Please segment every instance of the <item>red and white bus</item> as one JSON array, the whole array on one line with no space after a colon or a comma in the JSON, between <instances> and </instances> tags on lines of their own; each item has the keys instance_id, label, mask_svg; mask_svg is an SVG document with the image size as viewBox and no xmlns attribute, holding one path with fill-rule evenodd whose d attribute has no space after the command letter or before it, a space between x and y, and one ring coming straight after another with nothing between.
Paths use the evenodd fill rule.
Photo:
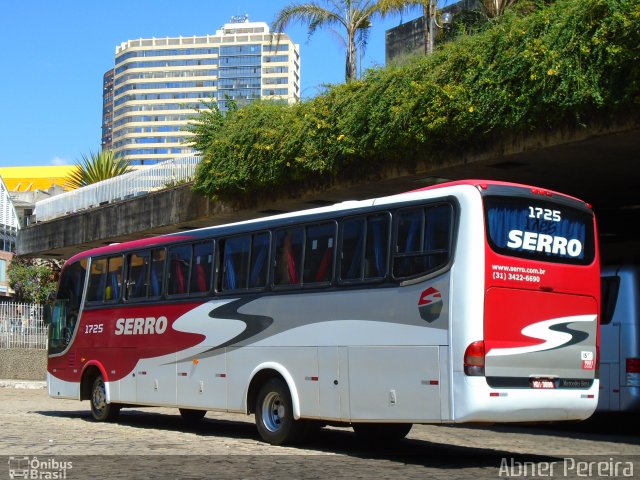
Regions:
<instances>
[{"instance_id":1,"label":"red and white bus","mask_svg":"<svg viewBox=\"0 0 640 480\"><path fill-rule=\"evenodd\" d=\"M351 424L359 435L403 437L414 423L551 421L589 418L596 407L598 390L599 263L594 214L588 204L556 192L503 182L469 180L448 183L388 197L336 205L97 248L74 256L65 263L51 317L47 386L52 397L90 400L93 417L99 421L113 420L123 406L176 406L187 420L200 418L209 410L254 413L260 436L272 444L291 443L318 424Z\"/></svg>"}]
</instances>

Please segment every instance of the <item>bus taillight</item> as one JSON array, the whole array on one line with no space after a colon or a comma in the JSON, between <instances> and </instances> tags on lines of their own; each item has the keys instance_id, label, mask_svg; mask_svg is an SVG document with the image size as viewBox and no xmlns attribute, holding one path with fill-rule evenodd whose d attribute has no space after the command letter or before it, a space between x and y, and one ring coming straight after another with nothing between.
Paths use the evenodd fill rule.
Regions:
<instances>
[{"instance_id":1,"label":"bus taillight","mask_svg":"<svg viewBox=\"0 0 640 480\"><path fill-rule=\"evenodd\" d=\"M467 376L484 376L485 372L485 347L483 341L475 341L468 345L465 351L464 358L464 371Z\"/></svg>"}]
</instances>

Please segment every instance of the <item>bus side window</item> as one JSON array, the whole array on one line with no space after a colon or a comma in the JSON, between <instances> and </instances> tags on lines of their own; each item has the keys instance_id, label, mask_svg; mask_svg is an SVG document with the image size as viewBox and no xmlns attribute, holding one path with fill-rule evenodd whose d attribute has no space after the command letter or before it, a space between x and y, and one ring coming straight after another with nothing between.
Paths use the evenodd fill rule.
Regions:
<instances>
[{"instance_id":1,"label":"bus side window","mask_svg":"<svg viewBox=\"0 0 640 480\"><path fill-rule=\"evenodd\" d=\"M341 262L340 279L344 281L355 280L361 280L363 277L363 269L364 265L363 256L364 252L363 247L366 229L365 228L365 222L364 218L344 220L342 228Z\"/></svg>"},{"instance_id":2,"label":"bus side window","mask_svg":"<svg viewBox=\"0 0 640 480\"><path fill-rule=\"evenodd\" d=\"M389 225L390 219L389 214L385 213L380 215L370 216L367 219L367 230L365 256L365 279L382 278L386 276L387 270L388 247Z\"/></svg>"},{"instance_id":3,"label":"bus side window","mask_svg":"<svg viewBox=\"0 0 640 480\"><path fill-rule=\"evenodd\" d=\"M331 280L333 272L333 257L335 238L335 230L336 228L334 223L326 223L328 224L316 225L307 227L306 232L306 240L304 260L303 281L304 284L326 282Z\"/></svg>"},{"instance_id":4,"label":"bus side window","mask_svg":"<svg viewBox=\"0 0 640 480\"><path fill-rule=\"evenodd\" d=\"M249 264L249 256L251 237L248 235L244 236L226 239L222 243L222 283L221 287L223 291L233 290L247 288L247 284Z\"/></svg>"},{"instance_id":5,"label":"bus side window","mask_svg":"<svg viewBox=\"0 0 640 480\"><path fill-rule=\"evenodd\" d=\"M88 286L87 299L88 302L101 302L104 300L104 296L107 279L107 259L104 258L100 259L92 259Z\"/></svg>"},{"instance_id":6,"label":"bus side window","mask_svg":"<svg viewBox=\"0 0 640 480\"><path fill-rule=\"evenodd\" d=\"M148 283L149 261L149 252L128 255L128 269L126 299L146 298L148 294Z\"/></svg>"},{"instance_id":7,"label":"bus side window","mask_svg":"<svg viewBox=\"0 0 640 480\"><path fill-rule=\"evenodd\" d=\"M300 272L304 232L302 228L295 228L293 229L283 230L276 232L276 255L275 262L274 283L276 286L289 285L295 285L300 283Z\"/></svg>"},{"instance_id":8,"label":"bus side window","mask_svg":"<svg viewBox=\"0 0 640 480\"><path fill-rule=\"evenodd\" d=\"M249 288L257 288L266 286L268 269L268 264L270 240L270 234L265 232L252 235L251 258L251 262L249 278Z\"/></svg>"},{"instance_id":9,"label":"bus side window","mask_svg":"<svg viewBox=\"0 0 640 480\"><path fill-rule=\"evenodd\" d=\"M169 261L168 286L168 295L179 295L188 293L189 289L190 268L191 260L191 245L181 245L169 249Z\"/></svg>"},{"instance_id":10,"label":"bus side window","mask_svg":"<svg viewBox=\"0 0 640 480\"><path fill-rule=\"evenodd\" d=\"M213 242L207 242L195 244L193 250L193 257L190 286L191 285L190 293L205 293L210 291L213 260Z\"/></svg>"},{"instance_id":11,"label":"bus side window","mask_svg":"<svg viewBox=\"0 0 640 480\"><path fill-rule=\"evenodd\" d=\"M340 279L345 282L371 280L385 278L387 270L389 224L390 219L389 214L385 213L345 220L343 223L342 232Z\"/></svg>"},{"instance_id":12,"label":"bus side window","mask_svg":"<svg viewBox=\"0 0 640 480\"><path fill-rule=\"evenodd\" d=\"M601 325L607 325L611 323L617 302L620 283L620 276L601 276Z\"/></svg>"},{"instance_id":13,"label":"bus side window","mask_svg":"<svg viewBox=\"0 0 640 480\"><path fill-rule=\"evenodd\" d=\"M150 280L150 296L155 297L162 295L166 253L165 249L154 249L151 253Z\"/></svg>"},{"instance_id":14,"label":"bus side window","mask_svg":"<svg viewBox=\"0 0 640 480\"><path fill-rule=\"evenodd\" d=\"M423 252L427 253L426 262L427 271L439 268L448 262L450 253L453 222L453 217L451 205L439 205L426 209L426 222L424 236Z\"/></svg>"},{"instance_id":15,"label":"bus side window","mask_svg":"<svg viewBox=\"0 0 640 480\"><path fill-rule=\"evenodd\" d=\"M108 258L108 273L104 297L104 300L111 302L119 300L121 295L123 279L123 256L118 256Z\"/></svg>"},{"instance_id":16,"label":"bus side window","mask_svg":"<svg viewBox=\"0 0 640 480\"><path fill-rule=\"evenodd\" d=\"M393 274L395 278L405 278L419 276L442 267L449 261L452 226L452 207L447 204L401 211L397 214L396 233L396 241L393 265Z\"/></svg>"}]
</instances>

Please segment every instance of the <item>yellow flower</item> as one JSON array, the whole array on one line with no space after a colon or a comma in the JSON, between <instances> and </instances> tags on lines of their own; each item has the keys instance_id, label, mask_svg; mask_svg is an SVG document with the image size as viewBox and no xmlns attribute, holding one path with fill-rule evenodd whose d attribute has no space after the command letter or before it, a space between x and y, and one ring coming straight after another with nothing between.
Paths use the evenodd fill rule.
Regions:
<instances>
[{"instance_id":1,"label":"yellow flower","mask_svg":"<svg viewBox=\"0 0 640 480\"><path fill-rule=\"evenodd\" d=\"M557 71L553 69L549 69L547 72L547 75L554 75L558 72Z\"/></svg>"},{"instance_id":2,"label":"yellow flower","mask_svg":"<svg viewBox=\"0 0 640 480\"><path fill-rule=\"evenodd\" d=\"M468 111L471 113L473 113L475 109L473 108L475 107L471 106Z\"/></svg>"},{"instance_id":3,"label":"yellow flower","mask_svg":"<svg viewBox=\"0 0 640 480\"><path fill-rule=\"evenodd\" d=\"M538 77L534 74L531 74L530 79L532 80L534 80Z\"/></svg>"},{"instance_id":4,"label":"yellow flower","mask_svg":"<svg viewBox=\"0 0 640 480\"><path fill-rule=\"evenodd\" d=\"M340 141L344 139L345 137L345 135L344 134L340 134L337 138L337 141Z\"/></svg>"}]
</instances>

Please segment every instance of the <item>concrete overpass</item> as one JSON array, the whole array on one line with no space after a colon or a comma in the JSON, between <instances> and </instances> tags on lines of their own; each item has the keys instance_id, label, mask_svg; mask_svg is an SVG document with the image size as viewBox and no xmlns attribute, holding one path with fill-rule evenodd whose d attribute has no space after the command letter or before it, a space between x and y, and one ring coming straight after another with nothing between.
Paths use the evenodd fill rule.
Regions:
<instances>
[{"instance_id":1,"label":"concrete overpass","mask_svg":"<svg viewBox=\"0 0 640 480\"><path fill-rule=\"evenodd\" d=\"M245 196L231 201L215 202L192 192L188 184L29 226L18 233L18 255L66 258L77 252L91 247L138 238L324 205L350 199L362 199L402 192L430 184L438 179L482 178L520 182L560 191L583 199L593 205L599 222L601 251L605 262L640 261L640 118L630 118L615 124L599 125L579 130L551 131L546 134L505 138L482 149L442 159L436 167L420 160L410 169L391 168L378 172L355 184L337 180L329 188L310 190L292 195L285 191L266 196Z\"/></svg>"}]
</instances>

